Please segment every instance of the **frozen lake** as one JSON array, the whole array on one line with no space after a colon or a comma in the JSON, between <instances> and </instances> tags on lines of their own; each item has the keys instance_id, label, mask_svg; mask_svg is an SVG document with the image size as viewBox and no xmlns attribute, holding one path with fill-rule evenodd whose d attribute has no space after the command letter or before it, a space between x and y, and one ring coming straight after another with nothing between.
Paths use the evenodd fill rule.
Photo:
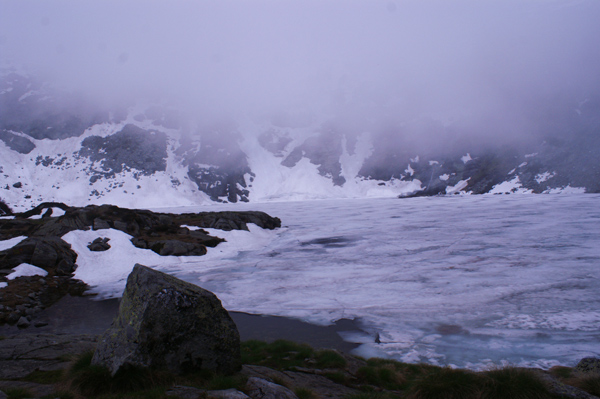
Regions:
<instances>
[{"instance_id":1,"label":"frozen lake","mask_svg":"<svg viewBox=\"0 0 600 399\"><path fill-rule=\"evenodd\" d=\"M492 363L548 367L557 364L571 365L584 356L600 356L600 195L585 195L546 195L468 196L393 199L335 200L206 206L160 210L182 212L228 209L264 211L281 218L284 227L274 232L253 228L251 233L210 231L229 240L202 257L187 258L159 257L135 260L169 272L214 292L229 310L294 317L324 325L340 318L359 318L368 334L346 336L348 340L364 343L357 352L364 356L387 356L403 361L480 368ZM123 271L118 282L107 272L99 276L95 259L95 276L104 279L96 289L108 296L118 294L130 269ZM97 281L85 275L87 267L82 256L78 273L85 280ZM121 232L113 231L111 242L117 245ZM85 233L106 235L106 230ZM374 343L378 333L380 343Z\"/></svg>"}]
</instances>

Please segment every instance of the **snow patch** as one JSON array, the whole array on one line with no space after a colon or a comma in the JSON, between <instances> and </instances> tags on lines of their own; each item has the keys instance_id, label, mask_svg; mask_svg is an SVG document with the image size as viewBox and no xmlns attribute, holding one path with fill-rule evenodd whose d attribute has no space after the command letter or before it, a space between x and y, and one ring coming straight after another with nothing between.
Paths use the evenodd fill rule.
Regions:
<instances>
[{"instance_id":1,"label":"snow patch","mask_svg":"<svg viewBox=\"0 0 600 399\"><path fill-rule=\"evenodd\" d=\"M464 180L460 180L456 185L452 186L447 186L445 190L446 190L446 194L454 194L459 192L468 186L468 182L471 178Z\"/></svg>"},{"instance_id":2,"label":"snow patch","mask_svg":"<svg viewBox=\"0 0 600 399\"><path fill-rule=\"evenodd\" d=\"M29 276L34 276L38 275L44 277L49 273L45 270L35 266L25 263L23 263L13 269L14 271L6 276L9 281L18 277Z\"/></svg>"},{"instance_id":3,"label":"snow patch","mask_svg":"<svg viewBox=\"0 0 600 399\"><path fill-rule=\"evenodd\" d=\"M450 177L450 175L446 174L442 174L444 175L440 175L439 178L442 181L447 181Z\"/></svg>"},{"instance_id":4,"label":"snow patch","mask_svg":"<svg viewBox=\"0 0 600 399\"><path fill-rule=\"evenodd\" d=\"M536 175L535 178L536 182L539 184L546 181L555 176L556 176L556 172L551 172L553 173L548 172L544 172L544 173Z\"/></svg>"},{"instance_id":5,"label":"snow patch","mask_svg":"<svg viewBox=\"0 0 600 399\"><path fill-rule=\"evenodd\" d=\"M3 251L9 249L13 247L28 237L24 236L20 236L18 237L13 238L6 240L4 240L0 241L0 251Z\"/></svg>"},{"instance_id":6,"label":"snow patch","mask_svg":"<svg viewBox=\"0 0 600 399\"><path fill-rule=\"evenodd\" d=\"M586 189L583 187L571 187L570 185L566 185L568 186L562 187L552 188L544 191L544 193L551 194L582 194L586 192Z\"/></svg>"},{"instance_id":7,"label":"snow patch","mask_svg":"<svg viewBox=\"0 0 600 399\"><path fill-rule=\"evenodd\" d=\"M489 194L510 194L515 193L519 194L532 193L532 190L528 189L522 187L519 176L515 176L511 181L506 181L496 185L489 192Z\"/></svg>"},{"instance_id":8,"label":"snow patch","mask_svg":"<svg viewBox=\"0 0 600 399\"><path fill-rule=\"evenodd\" d=\"M74 278L82 280L92 287L91 291L98 294L98 299L103 299L121 296L128 276L136 263L173 274L203 270L205 263L211 260L234 257L241 251L257 250L267 245L282 230L264 230L252 223L248 223L248 231L242 231L234 230L229 232L215 229L204 229L211 234L227 240L214 248L207 248L207 254L202 256L162 256L150 250L135 247L131 242L131 236L121 231L113 229L91 230L86 231L78 230L70 232L63 236L63 240L71 244L72 248L78 255L77 261L78 267L74 274ZM87 245L97 238L109 238L111 247L105 251L90 251Z\"/></svg>"},{"instance_id":9,"label":"snow patch","mask_svg":"<svg viewBox=\"0 0 600 399\"><path fill-rule=\"evenodd\" d=\"M472 158L470 154L471 153L467 153L467 154L461 157L461 161L465 164L472 160Z\"/></svg>"}]
</instances>

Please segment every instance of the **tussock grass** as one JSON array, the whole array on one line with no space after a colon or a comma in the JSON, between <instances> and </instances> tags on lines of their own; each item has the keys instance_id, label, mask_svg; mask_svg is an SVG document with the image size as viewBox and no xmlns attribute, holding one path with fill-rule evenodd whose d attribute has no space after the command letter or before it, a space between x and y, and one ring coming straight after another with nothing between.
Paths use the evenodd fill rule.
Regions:
<instances>
[{"instance_id":1,"label":"tussock grass","mask_svg":"<svg viewBox=\"0 0 600 399\"><path fill-rule=\"evenodd\" d=\"M505 399L555 399L535 373L525 368L507 367L480 372L421 364L409 364L387 359L350 359L333 350L314 350L309 345L280 340L272 343L257 341L243 341L241 349L243 364L260 365L280 370L309 369L303 371L324 376L335 383L349 387L361 392L344 399ZM87 352L73 358L71 367L66 372L33 372L23 380L41 383L54 383L59 391L43 399L79 399L84 398L107 399L167 399L166 390L175 384L195 387L207 390L223 390L233 388L244 392L248 378L242 374L224 375L207 370L200 370L178 376L162 371L138 367L127 367L111 377L109 369L91 364L93 353ZM600 396L600 374L589 373L583 374L566 367L554 367L549 373L564 382L584 390L596 396ZM290 381L290 387L300 399L315 399L319 396L308 386L295 386ZM17 399L32 396L24 390L12 390L7 397ZM284 381L278 381L275 377L274 382L285 386Z\"/></svg>"},{"instance_id":2,"label":"tussock grass","mask_svg":"<svg viewBox=\"0 0 600 399\"><path fill-rule=\"evenodd\" d=\"M33 382L41 384L52 384L60 382L63 378L63 374L64 374L63 370L59 370L43 371L37 370L22 378L23 381Z\"/></svg>"},{"instance_id":3,"label":"tussock grass","mask_svg":"<svg viewBox=\"0 0 600 399\"><path fill-rule=\"evenodd\" d=\"M446 368L440 368L435 372L430 372L415 381L409 388L407 398L414 399L439 399L443 398L448 399L479 399L481 388L483 384L481 376L477 375L476 373L465 370Z\"/></svg>"},{"instance_id":4,"label":"tussock grass","mask_svg":"<svg viewBox=\"0 0 600 399\"><path fill-rule=\"evenodd\" d=\"M345 358L341 354L334 350L319 350L314 355L316 362L316 366L319 368L342 368L346 366L347 362Z\"/></svg>"},{"instance_id":5,"label":"tussock grass","mask_svg":"<svg viewBox=\"0 0 600 399\"><path fill-rule=\"evenodd\" d=\"M77 358L67 373L67 379L66 383L70 390L87 397L94 397L105 394L135 392L160 389L170 385L175 381L174 376L168 373L135 366L122 367L113 377L107 367L91 364L93 352L86 352Z\"/></svg>"},{"instance_id":6,"label":"tussock grass","mask_svg":"<svg viewBox=\"0 0 600 399\"><path fill-rule=\"evenodd\" d=\"M307 388L298 388L294 390L294 392L298 398L299 399L313 399L317 398L313 391Z\"/></svg>"},{"instance_id":7,"label":"tussock grass","mask_svg":"<svg viewBox=\"0 0 600 399\"><path fill-rule=\"evenodd\" d=\"M280 369L289 369L295 367L304 367L307 365L306 360L312 357L315 353L313 348L306 344L301 344L285 340L278 340L271 343L267 343L260 341L250 340L242 343L241 347L242 357L242 363L258 365Z\"/></svg>"},{"instance_id":8,"label":"tussock grass","mask_svg":"<svg viewBox=\"0 0 600 399\"><path fill-rule=\"evenodd\" d=\"M6 389L2 391L6 394L8 399L19 399L30 398L34 397L30 392L29 390L22 388L6 388Z\"/></svg>"},{"instance_id":9,"label":"tussock grass","mask_svg":"<svg viewBox=\"0 0 600 399\"><path fill-rule=\"evenodd\" d=\"M482 373L487 379L483 388L483 393L482 397L486 399L501 399L505 398L524 399L541 399L552 398L545 385L532 371L520 368L506 367L505 368L492 370Z\"/></svg>"},{"instance_id":10,"label":"tussock grass","mask_svg":"<svg viewBox=\"0 0 600 399\"><path fill-rule=\"evenodd\" d=\"M397 397L389 393L388 393L372 391L370 392L363 392L356 394L347 396L345 399L394 399Z\"/></svg>"},{"instance_id":11,"label":"tussock grass","mask_svg":"<svg viewBox=\"0 0 600 399\"><path fill-rule=\"evenodd\" d=\"M600 396L600 373L583 373L573 372L566 378L561 379L561 381L569 385L571 385L583 390L592 395L596 396Z\"/></svg>"}]
</instances>

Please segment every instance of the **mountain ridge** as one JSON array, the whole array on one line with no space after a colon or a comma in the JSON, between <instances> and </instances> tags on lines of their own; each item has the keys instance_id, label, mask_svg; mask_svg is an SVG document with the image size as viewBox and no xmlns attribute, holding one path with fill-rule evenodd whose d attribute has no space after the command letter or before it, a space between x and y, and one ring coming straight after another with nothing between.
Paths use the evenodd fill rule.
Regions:
<instances>
[{"instance_id":1,"label":"mountain ridge","mask_svg":"<svg viewBox=\"0 0 600 399\"><path fill-rule=\"evenodd\" d=\"M144 106L137 104L110 110L96 106L82 98L55 90L23 75L8 73L0 78L0 198L17 211L30 208L43 201L68 202L75 205L110 203L126 206L179 206L218 202L259 201L427 195L577 192L600 193L600 99L588 99L539 120L548 133L528 142L486 146L469 140L455 124L448 127L431 117L424 121L423 136L443 131L425 146L412 141L403 132L404 126L349 127L332 116L318 118L292 112L267 118L216 119L209 123L189 123L174 106L154 104Z\"/></svg>"}]
</instances>

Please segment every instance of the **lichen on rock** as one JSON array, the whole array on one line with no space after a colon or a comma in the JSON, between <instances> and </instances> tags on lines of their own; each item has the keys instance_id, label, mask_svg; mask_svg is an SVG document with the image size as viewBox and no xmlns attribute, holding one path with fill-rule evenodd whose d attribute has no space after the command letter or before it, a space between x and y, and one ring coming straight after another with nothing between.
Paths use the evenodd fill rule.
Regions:
<instances>
[{"instance_id":1,"label":"lichen on rock","mask_svg":"<svg viewBox=\"0 0 600 399\"><path fill-rule=\"evenodd\" d=\"M201 369L207 369L225 373L231 373L239 370L241 366L239 333L235 324L218 299L213 293L164 273L136 264L128 278L118 314L112 325L101 338L91 363L107 366L113 375L123 367L137 366L168 370L178 374Z\"/></svg>"}]
</instances>

